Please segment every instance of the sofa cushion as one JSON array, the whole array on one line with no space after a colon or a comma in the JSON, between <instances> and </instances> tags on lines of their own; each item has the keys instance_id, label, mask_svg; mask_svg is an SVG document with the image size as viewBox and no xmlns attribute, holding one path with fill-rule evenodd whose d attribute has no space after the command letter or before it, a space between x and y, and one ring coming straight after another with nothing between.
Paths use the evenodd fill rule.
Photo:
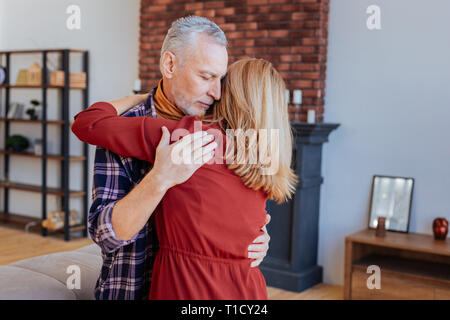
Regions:
<instances>
[{"instance_id":1,"label":"sofa cushion","mask_svg":"<svg viewBox=\"0 0 450 320\"><path fill-rule=\"evenodd\" d=\"M100 247L96 244L91 244L93 245L90 245L80 248L74 251L88 253L93 254L99 256L101 256L101 251Z\"/></svg>"},{"instance_id":2,"label":"sofa cushion","mask_svg":"<svg viewBox=\"0 0 450 320\"><path fill-rule=\"evenodd\" d=\"M76 294L70 290L67 289L66 285L55 279L44 274L18 267L10 266L0 266L0 282L1 286L0 291L0 300L76 300Z\"/></svg>"},{"instance_id":3,"label":"sofa cushion","mask_svg":"<svg viewBox=\"0 0 450 320\"><path fill-rule=\"evenodd\" d=\"M90 300L94 299L94 290L97 279L100 274L102 263L102 257L95 254L76 251L54 253L35 257L23 260L11 264L8 266L25 269L31 271L37 272L52 278L60 283L64 287L66 291L69 291L76 295L76 298L82 300ZM73 265L79 267L80 271L80 288L68 289L67 286L67 282L68 278L74 275L74 271L68 270L68 267Z\"/></svg>"}]
</instances>

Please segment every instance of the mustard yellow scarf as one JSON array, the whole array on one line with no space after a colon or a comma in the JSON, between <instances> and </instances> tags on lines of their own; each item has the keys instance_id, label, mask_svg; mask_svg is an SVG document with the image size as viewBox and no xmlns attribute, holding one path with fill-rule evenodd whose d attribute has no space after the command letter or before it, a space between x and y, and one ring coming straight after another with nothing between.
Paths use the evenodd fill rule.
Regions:
<instances>
[{"instance_id":1,"label":"mustard yellow scarf","mask_svg":"<svg viewBox=\"0 0 450 320\"><path fill-rule=\"evenodd\" d=\"M179 120L185 115L175 105L170 102L164 94L162 86L162 79L158 82L158 86L154 96L154 102L157 116L166 119L175 120Z\"/></svg>"}]
</instances>

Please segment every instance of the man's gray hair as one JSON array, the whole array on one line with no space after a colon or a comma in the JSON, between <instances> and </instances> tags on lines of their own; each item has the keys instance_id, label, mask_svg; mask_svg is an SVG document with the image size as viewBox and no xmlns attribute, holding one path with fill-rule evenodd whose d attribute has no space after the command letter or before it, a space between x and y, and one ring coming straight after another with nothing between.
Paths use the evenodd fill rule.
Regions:
<instances>
[{"instance_id":1,"label":"man's gray hair","mask_svg":"<svg viewBox=\"0 0 450 320\"><path fill-rule=\"evenodd\" d=\"M189 16L180 18L173 22L162 44L160 60L160 65L161 67L162 58L165 52L167 51L174 52L182 62L183 57L182 53L186 53L190 50L182 50L193 44L193 42L196 38L197 34L202 33L206 34L219 44L227 47L227 40L224 33L217 24L204 17L194 16Z\"/></svg>"}]
</instances>

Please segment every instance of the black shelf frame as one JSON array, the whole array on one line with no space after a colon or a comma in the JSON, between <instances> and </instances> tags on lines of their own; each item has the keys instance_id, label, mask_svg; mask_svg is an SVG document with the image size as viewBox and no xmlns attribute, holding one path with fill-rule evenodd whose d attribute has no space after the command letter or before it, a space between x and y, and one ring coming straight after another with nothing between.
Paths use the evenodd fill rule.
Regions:
<instances>
[{"instance_id":1,"label":"black shelf frame","mask_svg":"<svg viewBox=\"0 0 450 320\"><path fill-rule=\"evenodd\" d=\"M0 85L0 90L5 90L5 118L0 118L5 124L5 142L10 134L10 123L15 121L37 123L41 123L42 153L39 157L42 161L42 187L15 183L0 182L0 188L4 188L4 207L2 213L0 210L0 221L17 224L38 223L41 229L42 236L47 236L49 231L40 224L47 218L47 194L52 194L61 197L61 208L64 212L64 241L70 241L72 231L82 231L82 236L87 238L88 190L88 145L83 142L83 155L79 157L71 157L69 153L70 149L69 139L70 135L70 90L82 90L82 97L83 109L89 105L89 52L85 50L69 49L43 49L41 50L22 50L0 51L0 63L6 56L6 75L5 82ZM16 88L36 88L42 90L42 120L7 119L10 102L10 89ZM14 85L10 84L10 59L12 54L42 54L42 83L38 86ZM34 217L29 217L9 212L9 189L15 189L33 192L42 192L42 220ZM64 71L65 77L64 86L53 86L48 84L47 63L48 53L60 53L62 60L62 66L60 70ZM84 88L75 87L71 88L69 83L70 69L70 53L82 54L82 71L86 73L86 84ZM61 90L62 121L47 121L47 93L49 89ZM61 141L61 155L47 154L47 125L61 125L62 136ZM60 189L47 187L47 160L53 158L61 162L61 172ZM69 189L70 179L70 160L83 162L82 191L74 191ZM73 226L69 226L70 197L82 197L82 220L80 224ZM27 153L9 152L2 150L1 154L5 156L4 177L9 179L10 155L20 155L31 156Z\"/></svg>"}]
</instances>

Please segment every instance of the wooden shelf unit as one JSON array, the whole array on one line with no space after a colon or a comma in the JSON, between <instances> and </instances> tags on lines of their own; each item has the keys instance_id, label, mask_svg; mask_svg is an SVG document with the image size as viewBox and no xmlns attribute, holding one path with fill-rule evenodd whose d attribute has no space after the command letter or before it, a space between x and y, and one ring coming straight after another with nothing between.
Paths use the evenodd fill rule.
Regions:
<instances>
[{"instance_id":1,"label":"wooden shelf unit","mask_svg":"<svg viewBox=\"0 0 450 320\"><path fill-rule=\"evenodd\" d=\"M88 51L87 50L77 49L67 49L61 48L63 49L34 49L16 50L12 50L0 51L0 54L12 54L10 53L19 54L37 54L41 53L45 51L47 53L60 53L64 52L75 53L88 53Z\"/></svg>"},{"instance_id":2,"label":"wooden shelf unit","mask_svg":"<svg viewBox=\"0 0 450 320\"><path fill-rule=\"evenodd\" d=\"M49 84L45 85L16 85L2 84L1 83L0 88L20 88L24 89L37 88L57 89L61 89L65 87L64 86L52 85ZM85 89L85 86L70 86L70 89Z\"/></svg>"},{"instance_id":3,"label":"wooden shelf unit","mask_svg":"<svg viewBox=\"0 0 450 320\"><path fill-rule=\"evenodd\" d=\"M14 122L33 123L41 124L42 123L59 125L63 125L65 122L61 120L40 120L22 119L10 118L0 117L0 121ZM73 122L74 121L69 122L72 124Z\"/></svg>"},{"instance_id":4,"label":"wooden shelf unit","mask_svg":"<svg viewBox=\"0 0 450 320\"><path fill-rule=\"evenodd\" d=\"M36 154L31 152L17 152L6 150L0 149L0 154L5 154L17 156L31 157L34 158L41 158L44 156L43 155ZM47 154L45 156L47 159L60 160L65 160L64 156L55 154ZM70 156L70 161L81 161L85 160L85 156Z\"/></svg>"},{"instance_id":5,"label":"wooden shelf unit","mask_svg":"<svg viewBox=\"0 0 450 320\"><path fill-rule=\"evenodd\" d=\"M344 298L348 300L371 299L389 300L393 299L409 300L424 299L431 300L450 299L450 240L435 240L432 235L393 232L387 231L385 237L375 237L376 230L366 229L346 237ZM367 268L372 265L379 266L381 275L381 289L368 289L367 280L373 273L367 273Z\"/></svg>"},{"instance_id":6,"label":"wooden shelf unit","mask_svg":"<svg viewBox=\"0 0 450 320\"><path fill-rule=\"evenodd\" d=\"M2 211L0 211L0 221L4 223L8 223L18 225L24 226L25 227L31 225L40 225L42 220L39 218L27 216L22 215L13 213L6 213ZM86 226L82 224L78 224L69 227L70 232L71 231L75 231L86 230ZM57 230L54 232L58 233L65 232L64 228L61 230Z\"/></svg>"},{"instance_id":7,"label":"wooden shelf unit","mask_svg":"<svg viewBox=\"0 0 450 320\"><path fill-rule=\"evenodd\" d=\"M42 119L38 120L19 119L0 117L0 122L4 122L5 134L5 140L10 134L10 123L40 124L42 129L42 154L38 155L30 152L14 152L0 148L0 155L3 155L5 160L3 180L0 180L0 189L4 189L4 207L0 214L0 221L22 225L37 224L42 231L42 236L47 236L48 230L41 226L41 222L47 218L47 195L61 196L61 208L65 213L64 222L65 226L63 230L56 230L57 233L63 231L66 242L70 240L72 231L82 230L82 236L87 238L87 227L88 201L87 197L88 189L88 144L83 144L83 156L70 156L69 143L70 127L73 122L69 118L70 102L69 98L71 90L81 90L83 96L82 101L84 109L88 106L89 96L89 52L85 50L69 49L43 49L41 50L16 50L0 51L0 64L6 68L6 78L4 83L0 85L0 89L5 91L5 116L8 112L10 101L10 90L21 89L40 89L42 94ZM40 54L42 58L42 85L16 85L11 83L10 74L11 66L10 59L13 54ZM42 163L42 186L5 180L8 176L11 156L18 156L41 159ZM10 212L9 207L9 189L42 193L42 215L41 219ZM47 71L47 59L49 53L60 53L62 60L61 70L64 71L65 85L60 86L50 85ZM70 68L70 58L72 53L82 54L82 71L86 73L86 85L80 86L70 86L69 82ZM61 102L62 114L61 119L53 120L47 119L47 92L50 88L61 91ZM47 125L57 125L61 127L61 154L47 154ZM74 161L81 161L83 166L83 185L82 190L69 190L70 163ZM61 183L59 188L47 187L47 160L59 161L61 165ZM69 216L70 204L69 200L74 197L82 197L81 224L74 226L69 226ZM6 63L3 63L5 57Z\"/></svg>"},{"instance_id":8,"label":"wooden shelf unit","mask_svg":"<svg viewBox=\"0 0 450 320\"><path fill-rule=\"evenodd\" d=\"M9 182L2 180L0 182L0 188L11 189L22 190L20 191L36 192L40 193L42 192L42 188L43 187L30 184L21 183L15 182ZM57 188L47 187L47 189L46 193L49 194L57 196L63 196L65 195L65 191L61 188ZM78 191L70 190L69 193L69 197L77 197L86 195L84 191Z\"/></svg>"}]
</instances>

